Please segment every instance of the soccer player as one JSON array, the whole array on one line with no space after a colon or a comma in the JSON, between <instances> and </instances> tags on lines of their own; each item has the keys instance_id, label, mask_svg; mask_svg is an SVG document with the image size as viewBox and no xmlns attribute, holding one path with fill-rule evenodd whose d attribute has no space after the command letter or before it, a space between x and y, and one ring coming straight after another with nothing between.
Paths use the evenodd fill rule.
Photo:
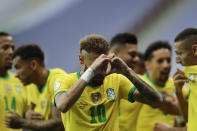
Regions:
<instances>
[{"instance_id":1,"label":"soccer player","mask_svg":"<svg viewBox=\"0 0 197 131\"><path fill-rule=\"evenodd\" d=\"M115 54L108 55L109 51L109 43L104 37L96 35L90 35L80 40L80 53L79 60L82 66L80 71L75 73L70 74L66 78L65 83L67 83L64 87L62 86L55 91L55 102L58 109L62 112L67 112L61 117L67 121L64 121L63 119L66 130L87 130L108 131L110 130L115 131L119 131L119 123L118 116L120 100L122 99L126 99L131 102L135 101L134 100L149 104L153 107L157 107L161 106L163 99L161 95L157 92L150 86L137 76L132 69L128 67L126 63L122 60L114 55ZM114 73L110 75L106 76L106 70L110 67L109 64L111 64L111 68L115 68L119 70L123 75Z\"/></svg>"},{"instance_id":2,"label":"soccer player","mask_svg":"<svg viewBox=\"0 0 197 131\"><path fill-rule=\"evenodd\" d=\"M197 104L196 100L197 96L197 90L195 89L197 85L197 38L197 29L195 28L186 28L177 35L175 39L174 47L176 54L176 62L180 64L185 67L184 68L182 72L178 68L173 77L175 86L176 87L176 91L177 97L179 94L178 101L179 99L179 104L181 108L183 114L185 118L186 121L187 119L187 111L188 113L188 131L195 131L197 127L197 112L196 110ZM180 91L185 83L188 85L191 91L191 93L189 97L189 109L187 110L187 101L182 101L183 97L179 95L181 95Z\"/></svg>"},{"instance_id":3,"label":"soccer player","mask_svg":"<svg viewBox=\"0 0 197 131\"><path fill-rule=\"evenodd\" d=\"M27 99L29 107L32 102L35 106L34 111L30 108L30 115L31 120L21 118L15 113L10 111L11 115L7 116L6 119L7 125L12 128L23 128L36 130L40 130L44 131L45 130L49 131L54 130L64 130L63 125L61 119L60 113L56 108L54 105L53 99L54 95L54 89L65 85L64 78L67 74L62 70L57 68L55 69L49 69L45 66L44 61L44 54L43 52L38 45L32 44L27 44L29 45L24 45L18 48L14 53L13 58L13 63L16 70L16 77L17 77L21 80L24 85L30 85L27 88L27 94L28 96ZM28 84L30 84L34 83L37 86L31 85ZM40 112L41 116L37 113ZM13 123L17 123L17 125L15 124ZM40 119L41 117L41 120L37 120Z\"/></svg>"},{"instance_id":4,"label":"soccer player","mask_svg":"<svg viewBox=\"0 0 197 131\"><path fill-rule=\"evenodd\" d=\"M167 124L171 127L174 125L175 119L175 115L179 115L180 114L176 97L172 95L175 93L175 90L172 78L169 78L169 74L171 69L171 46L167 43L169 42L161 41L157 41L155 42L154 42L146 49L145 54L146 67L148 71L147 73L142 76L142 79L149 83L149 84L164 95L166 95L166 97L165 101L161 107L157 109L156 109L144 104L141 108L138 116L136 130L139 131L153 131L154 127L156 123L161 122Z\"/></svg>"},{"instance_id":5,"label":"soccer player","mask_svg":"<svg viewBox=\"0 0 197 131\"><path fill-rule=\"evenodd\" d=\"M114 53L114 54L122 59L130 68L134 69L134 70L136 74L136 67L139 63L139 54L137 46L138 41L136 36L134 34L126 33L119 33L112 38L110 45L110 51ZM119 124L121 131L127 131L132 130L130 131L135 131L136 129L137 120L140 109L143 103L137 102L132 103L125 99L121 99L120 102L120 111Z\"/></svg>"},{"instance_id":6,"label":"soccer player","mask_svg":"<svg viewBox=\"0 0 197 131\"><path fill-rule=\"evenodd\" d=\"M6 127L5 122L5 117L8 111L11 111L16 112L22 117L26 110L27 109L25 105L26 101L25 96L25 91L23 86L21 82L16 78L15 78L14 74L8 71L10 68L11 70L12 62L12 58L14 50L14 42L12 38L8 33L4 32L0 32L0 91L1 89L0 98L0 127L1 131L20 131L18 130L11 129Z\"/></svg>"}]
</instances>

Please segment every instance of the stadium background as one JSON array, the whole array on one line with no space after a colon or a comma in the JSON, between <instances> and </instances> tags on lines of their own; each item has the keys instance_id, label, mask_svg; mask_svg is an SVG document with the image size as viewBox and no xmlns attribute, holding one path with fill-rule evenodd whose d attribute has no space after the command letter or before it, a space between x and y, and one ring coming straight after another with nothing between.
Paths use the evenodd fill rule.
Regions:
<instances>
[{"instance_id":1,"label":"stadium background","mask_svg":"<svg viewBox=\"0 0 197 131\"><path fill-rule=\"evenodd\" d=\"M41 46L45 52L47 66L51 68L58 67L65 69L68 72L78 71L80 67L78 61L79 39L88 34L92 34L93 33L103 35L109 40L116 34L122 32L129 32L134 33L138 36L139 42L138 48L142 53L150 43L156 40L166 40L173 44L173 40L176 34L186 27L197 27L197 19L196 14L197 10L196 6L197 2L196 0L125 0L1 0L0 9L0 29L8 32L12 34L15 41L16 47L28 43L35 43ZM177 66L174 62L174 53L173 55L173 67L171 75Z\"/></svg>"}]
</instances>

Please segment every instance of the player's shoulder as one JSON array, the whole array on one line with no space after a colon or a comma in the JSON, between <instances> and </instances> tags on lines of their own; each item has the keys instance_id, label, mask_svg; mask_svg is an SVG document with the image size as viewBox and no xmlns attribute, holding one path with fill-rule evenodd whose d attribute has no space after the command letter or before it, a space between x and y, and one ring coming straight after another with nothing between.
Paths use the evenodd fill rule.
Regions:
<instances>
[{"instance_id":1,"label":"player's shoulder","mask_svg":"<svg viewBox=\"0 0 197 131\"><path fill-rule=\"evenodd\" d=\"M66 71L62 70L64 69L57 68L53 68L55 69L49 69L50 74L67 74Z\"/></svg>"}]
</instances>

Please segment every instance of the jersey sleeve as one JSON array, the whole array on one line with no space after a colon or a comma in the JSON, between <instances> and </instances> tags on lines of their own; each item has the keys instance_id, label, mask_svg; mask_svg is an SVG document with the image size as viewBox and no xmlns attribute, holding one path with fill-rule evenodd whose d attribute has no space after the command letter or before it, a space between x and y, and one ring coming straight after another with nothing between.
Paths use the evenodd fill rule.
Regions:
<instances>
[{"instance_id":1,"label":"jersey sleeve","mask_svg":"<svg viewBox=\"0 0 197 131\"><path fill-rule=\"evenodd\" d=\"M56 77L53 83L54 94L52 102L54 105L54 99L56 95L63 92L67 92L67 91L72 85L72 80L69 75L63 75Z\"/></svg>"},{"instance_id":2,"label":"jersey sleeve","mask_svg":"<svg viewBox=\"0 0 197 131\"><path fill-rule=\"evenodd\" d=\"M120 83L119 91L120 95L120 99L125 99L129 101L130 102L134 102L133 98L132 97L134 92L136 88L129 79L124 76L120 75L119 78L120 76L120 81L119 85Z\"/></svg>"}]
</instances>

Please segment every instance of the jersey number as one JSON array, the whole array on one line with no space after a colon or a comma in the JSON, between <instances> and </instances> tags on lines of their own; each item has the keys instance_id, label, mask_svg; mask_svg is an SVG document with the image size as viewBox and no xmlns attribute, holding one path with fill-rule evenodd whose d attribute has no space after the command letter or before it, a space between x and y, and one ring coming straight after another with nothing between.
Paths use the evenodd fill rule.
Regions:
<instances>
[{"instance_id":1,"label":"jersey number","mask_svg":"<svg viewBox=\"0 0 197 131\"><path fill-rule=\"evenodd\" d=\"M91 114L90 112L91 116L91 121L89 122L93 123L97 123L97 120L95 118L95 111L96 109L94 108L97 108L98 121L101 122L105 122L106 121L106 117L105 106L104 105L100 105L96 107L92 106L90 109Z\"/></svg>"},{"instance_id":2,"label":"jersey number","mask_svg":"<svg viewBox=\"0 0 197 131\"><path fill-rule=\"evenodd\" d=\"M11 106L12 110L16 111L16 101L15 97L12 97L12 99ZM5 104L5 109L6 111L10 111L9 106L8 108L8 103L7 96L4 96Z\"/></svg>"}]
</instances>

